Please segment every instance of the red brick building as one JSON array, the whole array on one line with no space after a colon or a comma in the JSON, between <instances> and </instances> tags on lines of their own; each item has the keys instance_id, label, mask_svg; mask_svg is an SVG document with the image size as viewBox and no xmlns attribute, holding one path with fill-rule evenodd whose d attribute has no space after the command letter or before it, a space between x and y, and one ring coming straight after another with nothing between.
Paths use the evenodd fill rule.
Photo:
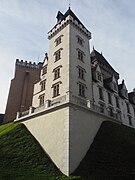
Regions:
<instances>
[{"instance_id":1,"label":"red brick building","mask_svg":"<svg viewBox=\"0 0 135 180\"><path fill-rule=\"evenodd\" d=\"M15 73L14 77L11 81L9 93L7 103L5 114L4 122L6 122L13 121L15 118L18 111L21 112L28 110L32 103L32 99L34 84L37 80L38 82L40 78L40 72L42 65L42 63L38 63L38 64L25 61L25 63L22 59L20 62L18 58L16 61L15 68Z\"/></svg>"}]
</instances>

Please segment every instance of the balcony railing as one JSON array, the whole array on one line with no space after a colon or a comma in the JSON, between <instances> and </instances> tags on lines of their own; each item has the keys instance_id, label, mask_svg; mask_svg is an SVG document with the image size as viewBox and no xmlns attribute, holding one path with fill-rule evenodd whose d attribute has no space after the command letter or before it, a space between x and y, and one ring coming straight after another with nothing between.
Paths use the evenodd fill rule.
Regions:
<instances>
[{"instance_id":1,"label":"balcony railing","mask_svg":"<svg viewBox=\"0 0 135 180\"><path fill-rule=\"evenodd\" d=\"M115 119L119 121L121 121L121 113L119 112L114 112L105 107L96 105L92 103L88 100L83 99L77 96L70 94L68 94L63 96L53 99L55 100L47 100L44 105L34 108L35 107L30 107L30 109L24 112L18 112L17 115L17 119L31 114L40 112L41 111L47 110L48 108L52 108L60 105L67 102L71 102L72 103L88 109L104 115L108 117L114 118Z\"/></svg>"},{"instance_id":2,"label":"balcony railing","mask_svg":"<svg viewBox=\"0 0 135 180\"><path fill-rule=\"evenodd\" d=\"M90 108L95 111L99 113L103 114L107 116L118 120L121 121L121 113L119 112L115 112L111 111L107 108L105 107L101 107L94 104L93 105L92 103Z\"/></svg>"},{"instance_id":3,"label":"balcony railing","mask_svg":"<svg viewBox=\"0 0 135 180\"><path fill-rule=\"evenodd\" d=\"M71 100L72 103L82 106L87 107L87 101L79 97L72 95L70 100Z\"/></svg>"}]
</instances>

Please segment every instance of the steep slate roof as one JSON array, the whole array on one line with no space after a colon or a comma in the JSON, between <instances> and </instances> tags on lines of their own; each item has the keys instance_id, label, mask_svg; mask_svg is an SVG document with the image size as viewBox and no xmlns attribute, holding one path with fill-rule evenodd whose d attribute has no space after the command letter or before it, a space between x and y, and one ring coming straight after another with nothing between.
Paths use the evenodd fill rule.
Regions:
<instances>
[{"instance_id":1,"label":"steep slate roof","mask_svg":"<svg viewBox=\"0 0 135 180\"><path fill-rule=\"evenodd\" d=\"M91 62L94 62L96 59L98 62L98 63L103 65L104 66L105 66L113 72L118 79L119 77L119 73L116 72L108 62L103 56L103 55L99 53L99 52L94 49L93 50L90 55L91 57Z\"/></svg>"},{"instance_id":2,"label":"steep slate roof","mask_svg":"<svg viewBox=\"0 0 135 180\"><path fill-rule=\"evenodd\" d=\"M72 16L74 20L75 20L85 28L86 28L82 23L73 12L69 6L69 8L66 12L65 14L62 14L59 10L57 16L55 17L59 20L57 21L61 20L61 21L66 18L66 17L70 15L71 16Z\"/></svg>"}]
</instances>

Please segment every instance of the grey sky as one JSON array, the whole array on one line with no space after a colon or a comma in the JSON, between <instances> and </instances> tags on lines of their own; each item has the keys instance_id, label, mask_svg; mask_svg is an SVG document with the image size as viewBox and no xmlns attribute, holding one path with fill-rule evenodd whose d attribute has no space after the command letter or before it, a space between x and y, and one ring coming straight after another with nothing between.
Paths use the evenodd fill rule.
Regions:
<instances>
[{"instance_id":1,"label":"grey sky","mask_svg":"<svg viewBox=\"0 0 135 180\"><path fill-rule=\"evenodd\" d=\"M14 0L0 0L0 82L1 86L0 95L0 113L4 112L8 95L10 82L14 75L14 66L16 58L34 62L43 61L44 53L48 51L49 42L47 38L47 32L53 27L56 22L56 15L59 10L64 13L68 7L68 0L63 0L59 1L53 0L30 0L26 1ZM134 9L135 5L135 2L130 3L131 0L71 0L71 8L77 16L82 22L92 33L92 39L90 43L91 51L93 46L100 52L102 51L103 54L116 71L120 73L120 81L125 78L125 82L129 91L131 91L135 86L134 78L135 74L134 68L135 64L135 38L134 34L135 28L135 13Z\"/></svg>"}]
</instances>

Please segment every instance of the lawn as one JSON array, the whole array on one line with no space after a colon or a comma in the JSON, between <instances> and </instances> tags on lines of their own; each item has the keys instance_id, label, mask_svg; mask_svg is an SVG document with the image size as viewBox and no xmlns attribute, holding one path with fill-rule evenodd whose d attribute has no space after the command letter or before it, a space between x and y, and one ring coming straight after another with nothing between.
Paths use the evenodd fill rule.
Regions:
<instances>
[{"instance_id":1,"label":"lawn","mask_svg":"<svg viewBox=\"0 0 135 180\"><path fill-rule=\"evenodd\" d=\"M43 150L35 139L26 128L23 124L11 123L6 124L0 126L0 180L71 180L75 179L82 180L108 180L119 179L135 180L135 130L127 127L123 125L119 125L111 122L104 122L101 127L91 147L75 172L69 177L64 176L53 163Z\"/></svg>"},{"instance_id":2,"label":"lawn","mask_svg":"<svg viewBox=\"0 0 135 180\"><path fill-rule=\"evenodd\" d=\"M68 178L62 174L52 162L49 157L45 154L43 150L38 143L26 128L23 124L20 124L11 123L4 125L0 126L0 180L43 180L52 180L59 179L57 180L75 179L79 179L76 177L72 177Z\"/></svg>"}]
</instances>

